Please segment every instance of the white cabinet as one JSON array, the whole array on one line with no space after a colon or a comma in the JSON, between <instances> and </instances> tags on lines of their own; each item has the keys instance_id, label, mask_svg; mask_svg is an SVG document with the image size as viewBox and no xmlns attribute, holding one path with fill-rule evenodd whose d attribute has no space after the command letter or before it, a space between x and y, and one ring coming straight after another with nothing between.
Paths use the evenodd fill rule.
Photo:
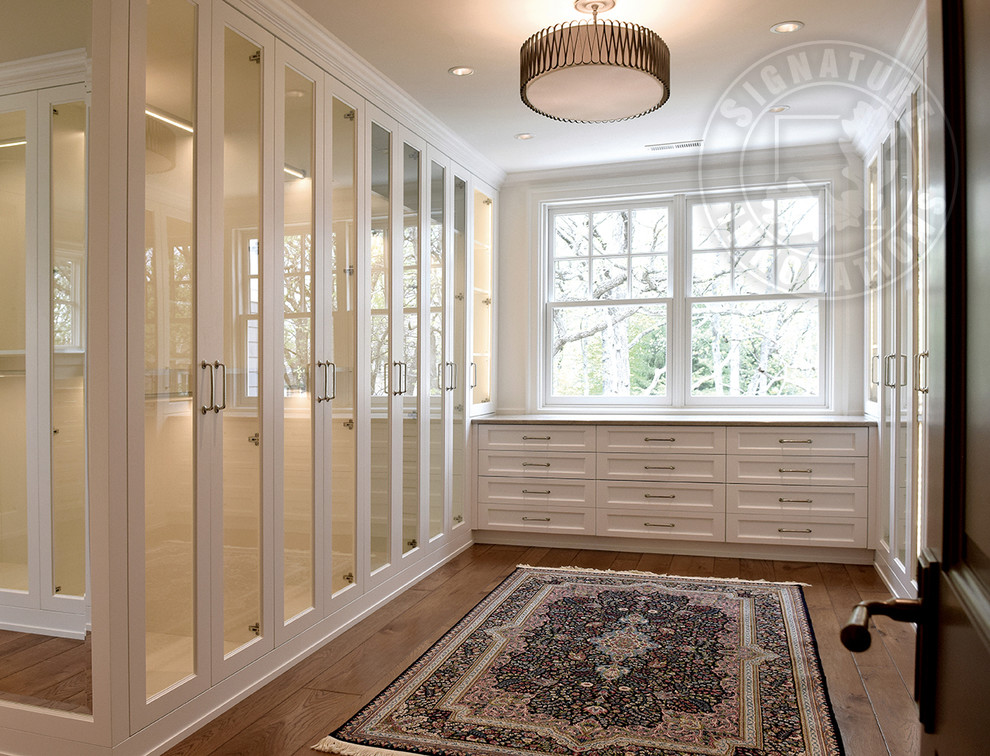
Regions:
<instances>
[{"instance_id":1,"label":"white cabinet","mask_svg":"<svg viewBox=\"0 0 990 756\"><path fill-rule=\"evenodd\" d=\"M472 415L483 415L493 412L495 408L494 386L495 304L495 232L497 221L495 210L495 192L489 187L478 183L473 186L472 240L473 244L473 253L471 261L471 358L469 366L469 383Z\"/></svg>"},{"instance_id":2,"label":"white cabinet","mask_svg":"<svg viewBox=\"0 0 990 756\"><path fill-rule=\"evenodd\" d=\"M795 545L865 549L868 545L870 474L870 434L867 426L838 423L789 426L739 423L726 426L706 424L636 425L573 423L503 422L492 420L478 423L477 529L485 530L592 533L559 520L564 511L594 511L594 534L609 537L766 545Z\"/></svg>"}]
</instances>

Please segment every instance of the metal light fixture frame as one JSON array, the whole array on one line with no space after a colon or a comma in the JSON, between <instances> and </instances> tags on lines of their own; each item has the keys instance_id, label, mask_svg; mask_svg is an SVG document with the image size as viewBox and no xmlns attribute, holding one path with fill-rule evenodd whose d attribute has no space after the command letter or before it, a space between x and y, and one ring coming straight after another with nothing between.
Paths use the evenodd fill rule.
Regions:
<instances>
[{"instance_id":1,"label":"metal light fixture frame","mask_svg":"<svg viewBox=\"0 0 990 756\"><path fill-rule=\"evenodd\" d=\"M668 100L670 92L670 54L668 46L661 37L648 28L632 23L597 19L598 5L583 3L595 13L592 21L575 21L558 24L538 32L525 41L520 50L520 95L523 102L534 111L554 120L576 123L608 123L629 120L657 110ZM647 74L663 85L663 94L660 100L643 111L604 120L587 120L563 117L544 111L530 101L527 95L527 86L538 78L554 71L582 66L596 66L600 65L635 70ZM582 11L580 0L575 5ZM595 97L595 93L589 92L588 97Z\"/></svg>"}]
</instances>

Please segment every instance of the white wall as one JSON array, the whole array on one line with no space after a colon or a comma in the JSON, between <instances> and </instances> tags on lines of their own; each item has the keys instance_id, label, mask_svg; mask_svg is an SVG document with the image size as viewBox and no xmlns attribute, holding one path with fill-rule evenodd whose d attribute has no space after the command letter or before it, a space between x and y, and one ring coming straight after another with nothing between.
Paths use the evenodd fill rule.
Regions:
<instances>
[{"instance_id":1,"label":"white wall","mask_svg":"<svg viewBox=\"0 0 990 756\"><path fill-rule=\"evenodd\" d=\"M823 147L657 159L633 163L510 175L500 191L497 318L499 414L537 412L536 368L538 357L535 349L539 310L538 291L539 203L593 196L632 196L664 192L692 191L781 182L808 183L828 182L831 186L832 216L833 288L836 292L828 365L833 366L830 412L842 415L863 413L864 320L862 160L851 145L831 145ZM699 410L665 410L669 412L695 412Z\"/></svg>"}]
</instances>

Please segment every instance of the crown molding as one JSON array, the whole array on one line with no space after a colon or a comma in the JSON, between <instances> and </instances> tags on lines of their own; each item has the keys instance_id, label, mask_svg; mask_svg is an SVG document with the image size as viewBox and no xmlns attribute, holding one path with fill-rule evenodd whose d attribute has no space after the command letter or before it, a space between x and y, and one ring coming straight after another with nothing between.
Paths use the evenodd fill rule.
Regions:
<instances>
[{"instance_id":1,"label":"crown molding","mask_svg":"<svg viewBox=\"0 0 990 756\"><path fill-rule=\"evenodd\" d=\"M71 50L12 61L0 64L0 94L8 94L29 91L75 83L91 81L91 61L87 58L85 48Z\"/></svg>"},{"instance_id":2,"label":"crown molding","mask_svg":"<svg viewBox=\"0 0 990 756\"><path fill-rule=\"evenodd\" d=\"M228 0L232 5L260 23L281 40L322 67L325 71L438 148L453 160L496 188L505 181L506 172L482 154L410 96L395 83L368 63L342 41L327 30L315 19L289 0Z\"/></svg>"}]
</instances>

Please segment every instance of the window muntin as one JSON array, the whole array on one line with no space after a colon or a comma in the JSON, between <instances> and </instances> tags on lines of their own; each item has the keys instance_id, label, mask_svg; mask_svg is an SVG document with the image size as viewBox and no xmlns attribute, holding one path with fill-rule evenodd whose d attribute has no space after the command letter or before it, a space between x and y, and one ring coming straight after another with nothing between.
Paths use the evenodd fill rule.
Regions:
<instances>
[{"instance_id":1,"label":"window muntin","mask_svg":"<svg viewBox=\"0 0 990 756\"><path fill-rule=\"evenodd\" d=\"M552 256L548 304L550 396L556 397L666 397L667 327L669 316L669 228L672 208L666 201L642 206L630 205L582 210L574 209L552 214Z\"/></svg>"},{"instance_id":2,"label":"window muntin","mask_svg":"<svg viewBox=\"0 0 990 756\"><path fill-rule=\"evenodd\" d=\"M826 198L824 185L796 190L770 186L712 195L671 195L625 203L609 201L545 205L548 230L544 302L543 405L548 406L681 406L824 405L826 340L829 308L825 226Z\"/></svg>"}]
</instances>

